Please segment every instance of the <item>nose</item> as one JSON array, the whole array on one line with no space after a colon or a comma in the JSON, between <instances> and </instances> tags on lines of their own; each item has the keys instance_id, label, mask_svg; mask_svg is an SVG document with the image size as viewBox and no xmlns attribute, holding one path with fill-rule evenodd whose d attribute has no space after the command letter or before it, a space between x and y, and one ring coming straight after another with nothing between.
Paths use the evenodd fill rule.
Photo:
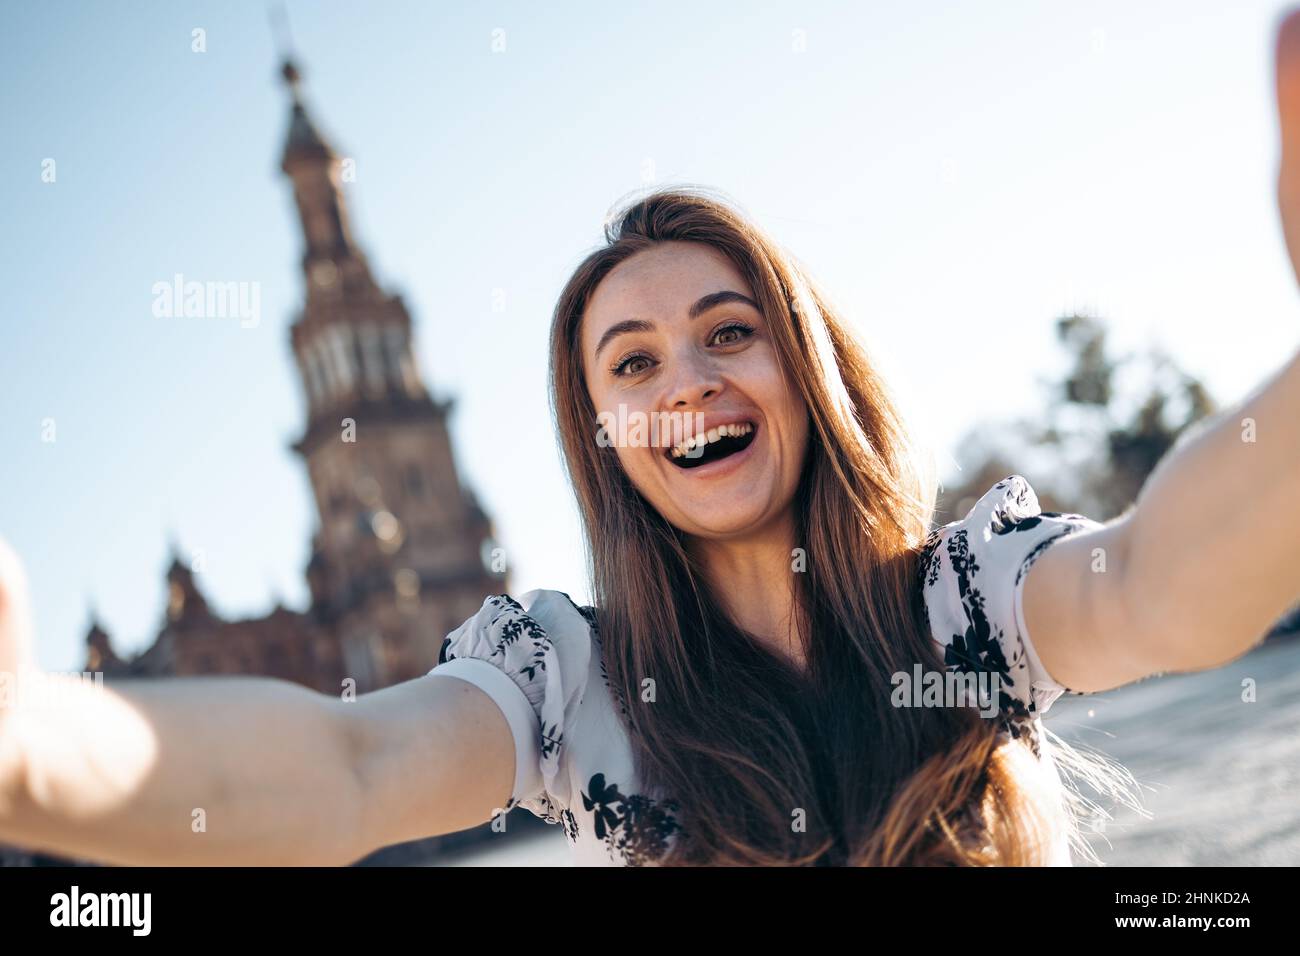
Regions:
<instances>
[{"instance_id":1,"label":"nose","mask_svg":"<svg viewBox=\"0 0 1300 956\"><path fill-rule=\"evenodd\" d=\"M719 394L723 387L720 374L708 355L707 356L691 348L674 359L672 372L668 381L668 389L665 397L667 407L677 410L689 409L703 404Z\"/></svg>"}]
</instances>

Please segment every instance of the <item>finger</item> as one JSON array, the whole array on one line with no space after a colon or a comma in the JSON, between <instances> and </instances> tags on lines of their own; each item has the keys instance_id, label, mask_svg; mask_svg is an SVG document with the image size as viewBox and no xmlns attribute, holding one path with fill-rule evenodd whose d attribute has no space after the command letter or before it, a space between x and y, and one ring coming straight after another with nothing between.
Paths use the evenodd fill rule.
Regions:
<instances>
[{"instance_id":1,"label":"finger","mask_svg":"<svg viewBox=\"0 0 1300 956\"><path fill-rule=\"evenodd\" d=\"M1285 15L1279 24L1275 52L1276 94L1283 150L1294 155L1300 152L1300 9L1294 9Z\"/></svg>"}]
</instances>

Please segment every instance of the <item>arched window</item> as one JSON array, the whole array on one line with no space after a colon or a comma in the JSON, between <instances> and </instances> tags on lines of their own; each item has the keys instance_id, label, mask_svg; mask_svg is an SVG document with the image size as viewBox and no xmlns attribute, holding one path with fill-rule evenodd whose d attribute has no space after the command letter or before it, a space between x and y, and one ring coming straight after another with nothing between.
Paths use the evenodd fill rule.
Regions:
<instances>
[{"instance_id":1,"label":"arched window","mask_svg":"<svg viewBox=\"0 0 1300 956\"><path fill-rule=\"evenodd\" d=\"M353 389L356 376L352 358L352 328L345 324L338 324L331 327L328 332L328 336L336 368L339 373L341 391L345 392Z\"/></svg>"},{"instance_id":2,"label":"arched window","mask_svg":"<svg viewBox=\"0 0 1300 956\"><path fill-rule=\"evenodd\" d=\"M359 331L367 390L374 394L382 394L384 390L384 373L381 335L378 327L371 325L365 325Z\"/></svg>"},{"instance_id":3,"label":"arched window","mask_svg":"<svg viewBox=\"0 0 1300 956\"><path fill-rule=\"evenodd\" d=\"M309 403L314 407L323 402L326 396L325 389L325 384L317 355L310 346L303 349L301 356L304 378L307 389Z\"/></svg>"},{"instance_id":4,"label":"arched window","mask_svg":"<svg viewBox=\"0 0 1300 956\"><path fill-rule=\"evenodd\" d=\"M318 339L311 345L315 355L316 364L319 369L322 387L322 394L337 395L340 391L338 374L334 366L331 354L324 340Z\"/></svg>"},{"instance_id":5,"label":"arched window","mask_svg":"<svg viewBox=\"0 0 1300 956\"><path fill-rule=\"evenodd\" d=\"M386 331L385 341L390 381L407 394L415 394L416 388L415 373L408 346L405 330L398 326L390 326Z\"/></svg>"}]
</instances>

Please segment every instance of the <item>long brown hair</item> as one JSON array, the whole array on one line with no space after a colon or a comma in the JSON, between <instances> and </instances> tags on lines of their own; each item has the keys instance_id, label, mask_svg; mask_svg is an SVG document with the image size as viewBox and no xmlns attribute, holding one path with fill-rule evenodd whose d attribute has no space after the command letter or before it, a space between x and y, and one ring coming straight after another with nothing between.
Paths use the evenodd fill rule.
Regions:
<instances>
[{"instance_id":1,"label":"long brown hair","mask_svg":"<svg viewBox=\"0 0 1300 956\"><path fill-rule=\"evenodd\" d=\"M605 224L605 243L581 262L559 296L551 331L551 392L560 440L584 523L603 659L611 685L624 698L635 765L648 791L670 795L683 811L683 832L659 864L765 865L1038 864L1063 826L1074 849L1091 856L1078 825L1079 810L1098 806L1073 790L1060 805L1022 742L998 736L998 724L968 707L897 708L890 703L891 675L914 666L943 671L942 653L925 626L916 574L920 549L932 523L937 489L931 459L917 453L878 369L821 290L797 263L733 203L698 187L675 187L635 199ZM679 533L633 487L611 446L595 441L597 414L585 385L579 329L590 295L611 269L640 251L664 241L704 242L725 254L746 278L763 313L786 380L801 393L809 412L809 448L794 501L798 541L807 559L791 582L807 626L800 629L808 668L801 674L741 631L724 613ZM1052 736L1057 765L1075 770L1101 791L1114 793L1122 775ZM644 679L655 681L654 703L640 702Z\"/></svg>"}]
</instances>

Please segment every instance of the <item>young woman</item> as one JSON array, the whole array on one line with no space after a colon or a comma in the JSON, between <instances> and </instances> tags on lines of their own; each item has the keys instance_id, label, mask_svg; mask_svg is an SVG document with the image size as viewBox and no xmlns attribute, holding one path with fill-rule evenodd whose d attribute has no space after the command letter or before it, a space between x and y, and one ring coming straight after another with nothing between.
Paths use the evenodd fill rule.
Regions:
<instances>
[{"instance_id":1,"label":"young woman","mask_svg":"<svg viewBox=\"0 0 1300 956\"><path fill-rule=\"evenodd\" d=\"M1029 483L1015 474L993 485L965 517L930 533L935 490L871 361L825 296L789 256L730 205L693 189L654 193L627 207L561 292L551 332L552 395L562 447L585 522L596 607L579 607L557 590L486 597L482 610L449 635L429 676L344 702L268 678L220 678L121 682L106 690L67 684L36 669L18 560L0 551L0 733L0 842L122 864L344 864L389 843L468 828L517 805L565 828L580 862L610 864L1056 864L1088 851L1077 826L1083 796L1062 786L1058 766L1081 774L1095 789L1129 799L1130 777L1048 735L1039 718L1059 695L1095 693L1158 673L1207 669L1240 657L1300 595L1292 570L1300 560L1300 352L1246 402L1196 429L1160 464L1132 509L1105 525L1078 515L1041 512ZM1300 27L1293 16L1279 32L1278 73L1283 147L1278 192L1286 240L1300 276ZM931 676L978 676L976 690Z\"/></svg>"}]
</instances>

